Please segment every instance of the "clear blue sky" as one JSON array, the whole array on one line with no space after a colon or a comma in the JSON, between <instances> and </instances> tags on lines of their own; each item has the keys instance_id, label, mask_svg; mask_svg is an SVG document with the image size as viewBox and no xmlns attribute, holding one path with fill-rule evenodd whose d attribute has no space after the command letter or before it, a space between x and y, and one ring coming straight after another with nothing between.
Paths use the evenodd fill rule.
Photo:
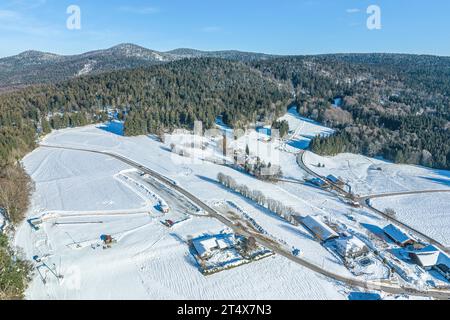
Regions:
<instances>
[{"instance_id":1,"label":"clear blue sky","mask_svg":"<svg viewBox=\"0 0 450 320\"><path fill-rule=\"evenodd\" d=\"M107 48L122 42L131 42L153 49L162 51L185 47L207 50L232 49L279 54L304 54L350 52L387 52L433 54L450 56L450 0L444 0L239 0L55 0L0 0L0 57L16 54L31 49L66 54L73 54L101 48ZM380 5L381 10L382 30L367 30L367 7L372 4ZM70 30L66 29L67 7L73 3L81 8L81 30Z\"/></svg>"}]
</instances>

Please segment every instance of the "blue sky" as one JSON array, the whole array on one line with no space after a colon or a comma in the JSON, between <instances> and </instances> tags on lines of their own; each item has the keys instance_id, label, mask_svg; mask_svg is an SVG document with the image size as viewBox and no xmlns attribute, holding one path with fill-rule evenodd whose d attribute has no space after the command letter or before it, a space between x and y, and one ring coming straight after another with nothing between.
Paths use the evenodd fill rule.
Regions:
<instances>
[{"instance_id":1,"label":"blue sky","mask_svg":"<svg viewBox=\"0 0 450 320\"><path fill-rule=\"evenodd\" d=\"M231 49L280 54L304 54L350 52L384 52L434 54L450 56L450 1L443 0L277 0L109 0L0 0L0 58L31 49L66 54L73 54L108 47L125 42L135 43L152 49L164 51L182 47L210 50ZM382 30L367 30L367 6L375 4L381 8ZM81 7L81 30L70 30L66 29L67 7L72 4Z\"/></svg>"}]
</instances>

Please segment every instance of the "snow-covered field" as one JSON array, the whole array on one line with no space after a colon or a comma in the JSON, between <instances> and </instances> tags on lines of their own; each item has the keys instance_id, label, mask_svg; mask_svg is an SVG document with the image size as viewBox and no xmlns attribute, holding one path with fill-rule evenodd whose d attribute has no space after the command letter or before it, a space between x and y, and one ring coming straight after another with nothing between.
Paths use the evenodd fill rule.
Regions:
<instances>
[{"instance_id":1,"label":"snow-covered field","mask_svg":"<svg viewBox=\"0 0 450 320\"><path fill-rule=\"evenodd\" d=\"M417 166L394 164L390 162L353 154L341 154L334 157L322 157L311 152L307 152L304 158L306 163L313 171L325 176L332 174L338 177L342 177L343 181L348 183L352 186L353 192L362 196L367 195L412 191L419 190L441 190L450 189L450 171L438 170ZM326 166L321 168L317 167L319 163Z\"/></svg>"},{"instance_id":2,"label":"snow-covered field","mask_svg":"<svg viewBox=\"0 0 450 320\"><path fill-rule=\"evenodd\" d=\"M17 232L15 242L22 247L29 258L38 255L46 265L35 263L39 268L27 293L27 297L35 299L54 298L73 298L206 299L210 298L237 299L344 299L341 288L329 280L278 256L268 258L206 277L201 274L185 243L186 237L221 231L225 227L211 218L194 217L177 225L172 229L168 229L160 223L161 215L146 203L139 192L117 178L117 174L130 168L117 161L104 156L84 152L44 148L39 148L24 159L25 167L37 184L28 216L35 217L50 212L60 214L42 224L40 230L34 231L25 221ZM175 155L168 151L165 146L149 137L124 138L93 126L83 128L63 130L51 133L43 143L110 151L122 154L166 175L205 201L232 199L261 217L263 222L276 233L282 234L311 252L311 259L345 272L344 268L316 242L311 241L305 230L289 229L289 224L256 208L237 195L233 195L214 182L220 170L255 183L254 179L229 169L207 163L179 165L179 161L172 161ZM99 237L104 234L111 234L117 241L110 249L104 250ZM324 256L316 259L318 251ZM56 277L61 274L62 280Z\"/></svg>"},{"instance_id":3,"label":"snow-covered field","mask_svg":"<svg viewBox=\"0 0 450 320\"><path fill-rule=\"evenodd\" d=\"M34 209L36 214L42 211L82 211L136 209L146 206L142 200L124 184L114 179L113 175L128 167L103 155L81 153L73 151L39 148L24 159L25 168L35 182L37 187L32 200Z\"/></svg>"},{"instance_id":4,"label":"snow-covered field","mask_svg":"<svg viewBox=\"0 0 450 320\"><path fill-rule=\"evenodd\" d=\"M387 208L391 208L395 210L398 219L410 225L420 231L426 234L431 235L437 240L446 246L450 246L450 193L436 193L432 194L424 194L397 196L374 199L371 200L371 204L379 210L384 210Z\"/></svg>"},{"instance_id":5,"label":"snow-covered field","mask_svg":"<svg viewBox=\"0 0 450 320\"><path fill-rule=\"evenodd\" d=\"M333 134L335 130L322 126L322 125L307 118L302 117L298 113L295 106L294 106L282 117L278 120L282 121L284 120L288 122L289 126L290 133L290 138L287 144L290 150L301 149L306 149L309 145L312 139L317 136L327 136Z\"/></svg>"},{"instance_id":6,"label":"snow-covered field","mask_svg":"<svg viewBox=\"0 0 450 320\"><path fill-rule=\"evenodd\" d=\"M205 277L201 272L186 243L188 238L220 232L226 227L214 219L189 214L189 218L169 229L161 224L163 217L156 207L158 199L166 200L173 211L188 213L192 211L185 202L175 200L169 191L146 190L138 174L116 159L88 152L46 148L40 147L22 161L36 184L28 217L36 217L49 212L55 214L55 218L46 220L36 232L25 221L17 231L15 241L30 258L36 255L46 258L39 265L42 274L36 273L27 294L28 298L41 299L45 298L192 299L346 299L347 288L277 255ZM303 226L294 226L262 207L225 188L217 182L217 174L221 172L250 187L293 207L301 215L320 215L336 225L344 226L349 233L368 238L371 232L361 226L362 223L381 228L388 222L363 209L353 209L328 192L303 184L305 173L297 164L295 152L299 152L297 140L320 134L331 134L330 130L300 118L291 110L285 117L292 125L292 138L285 144L279 140L269 144L261 140L259 134L252 132L235 142L244 148L247 143L252 151L273 147L267 157L271 157L271 152L277 150L284 177L292 182L267 183L228 167L201 160L205 152L196 153L190 158L182 157L170 151L171 138L162 143L152 136L122 137L119 123L55 131L45 138L43 144L112 152L126 157L156 171L172 180L205 202L212 205L232 201L257 222L269 235L289 248L299 248L303 258L325 269L349 277L353 276L338 256L321 245ZM322 170L335 169L339 175L352 177L362 191L387 190L383 183L399 189L401 185L395 182L394 165L354 155L343 155L334 159L324 159L308 153L308 160L312 165L319 160L327 166ZM427 169L405 166L399 170L404 184L423 180L436 188L445 176ZM108 249L104 250L99 237L105 234L112 235L117 241ZM381 177L371 172L369 164L384 165ZM214 137L199 140L213 146ZM373 274L384 274L384 270L373 270ZM217 156L216 151L207 149L210 155ZM374 275L363 275L361 279L369 279ZM358 166L349 165L354 159ZM58 279L59 273L65 277Z\"/></svg>"}]
</instances>

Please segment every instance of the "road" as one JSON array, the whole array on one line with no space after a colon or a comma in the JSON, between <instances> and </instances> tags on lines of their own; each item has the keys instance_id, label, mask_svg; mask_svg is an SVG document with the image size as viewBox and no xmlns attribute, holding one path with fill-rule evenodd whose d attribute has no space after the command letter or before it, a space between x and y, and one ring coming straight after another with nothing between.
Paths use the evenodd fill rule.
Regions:
<instances>
[{"instance_id":1,"label":"road","mask_svg":"<svg viewBox=\"0 0 450 320\"><path fill-rule=\"evenodd\" d=\"M436 246L440 249L450 255L450 249L438 241L427 235L421 232L401 221L392 216L385 213L375 208L370 205L370 199L394 196L405 195L409 195L431 193L435 193L450 192L450 190L435 190L413 191L394 193L389 193L374 195L365 196L357 198L356 200L360 205L373 212L381 216L387 220L402 227L420 238ZM321 179L328 182L325 177L322 176L312 170L306 165L304 161L304 157L305 151L301 151L297 158L297 162L301 168L311 175ZM331 185L349 199L352 195L342 188L336 185L329 182Z\"/></svg>"},{"instance_id":2,"label":"road","mask_svg":"<svg viewBox=\"0 0 450 320\"><path fill-rule=\"evenodd\" d=\"M364 288L364 289L382 291L393 294L406 294L411 295L433 297L433 298L450 300L450 291L446 290L432 290L422 291L412 288L407 288L399 286L364 281L354 278L345 277L325 269L302 258L297 256L293 256L291 252L282 248L273 241L271 241L264 236L258 233L243 229L241 225L235 223L222 215L217 211L209 206L201 200L173 182L172 180L157 172L121 155L107 152L87 149L57 146L43 145L40 147L61 149L102 154L114 158L151 176L184 196L201 208L208 214L230 228L236 233L247 237L253 236L258 243L278 254L294 262L315 272L337 281L342 282L350 286Z\"/></svg>"}]
</instances>

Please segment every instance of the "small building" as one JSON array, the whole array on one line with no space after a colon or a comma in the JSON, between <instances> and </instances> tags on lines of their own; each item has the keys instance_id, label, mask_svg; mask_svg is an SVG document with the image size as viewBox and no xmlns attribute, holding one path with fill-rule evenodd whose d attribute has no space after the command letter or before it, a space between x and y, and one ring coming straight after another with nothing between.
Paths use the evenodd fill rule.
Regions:
<instances>
[{"instance_id":1,"label":"small building","mask_svg":"<svg viewBox=\"0 0 450 320\"><path fill-rule=\"evenodd\" d=\"M302 224L318 238L322 241L324 242L329 240L332 239L338 238L340 236L338 234L323 222L317 217L308 216L300 220Z\"/></svg>"},{"instance_id":2,"label":"small building","mask_svg":"<svg viewBox=\"0 0 450 320\"><path fill-rule=\"evenodd\" d=\"M333 175L328 175L326 178L328 181L334 184L339 185L344 185L344 182L340 179L336 177Z\"/></svg>"},{"instance_id":3,"label":"small building","mask_svg":"<svg viewBox=\"0 0 450 320\"><path fill-rule=\"evenodd\" d=\"M349 258L352 259L368 254L369 250L365 243L359 239L355 237L348 238L340 238L335 241L337 253L345 259Z\"/></svg>"},{"instance_id":4,"label":"small building","mask_svg":"<svg viewBox=\"0 0 450 320\"><path fill-rule=\"evenodd\" d=\"M327 186L327 182L326 182L323 180L319 178L313 178L306 181L312 184L321 188L323 188Z\"/></svg>"},{"instance_id":5,"label":"small building","mask_svg":"<svg viewBox=\"0 0 450 320\"><path fill-rule=\"evenodd\" d=\"M403 247L404 247L415 242L398 228L392 224L389 225L382 229L386 235L397 244Z\"/></svg>"},{"instance_id":6,"label":"small building","mask_svg":"<svg viewBox=\"0 0 450 320\"><path fill-rule=\"evenodd\" d=\"M168 205L165 202L161 201L160 200L159 207L160 211L164 213L169 213L170 209Z\"/></svg>"}]
</instances>

